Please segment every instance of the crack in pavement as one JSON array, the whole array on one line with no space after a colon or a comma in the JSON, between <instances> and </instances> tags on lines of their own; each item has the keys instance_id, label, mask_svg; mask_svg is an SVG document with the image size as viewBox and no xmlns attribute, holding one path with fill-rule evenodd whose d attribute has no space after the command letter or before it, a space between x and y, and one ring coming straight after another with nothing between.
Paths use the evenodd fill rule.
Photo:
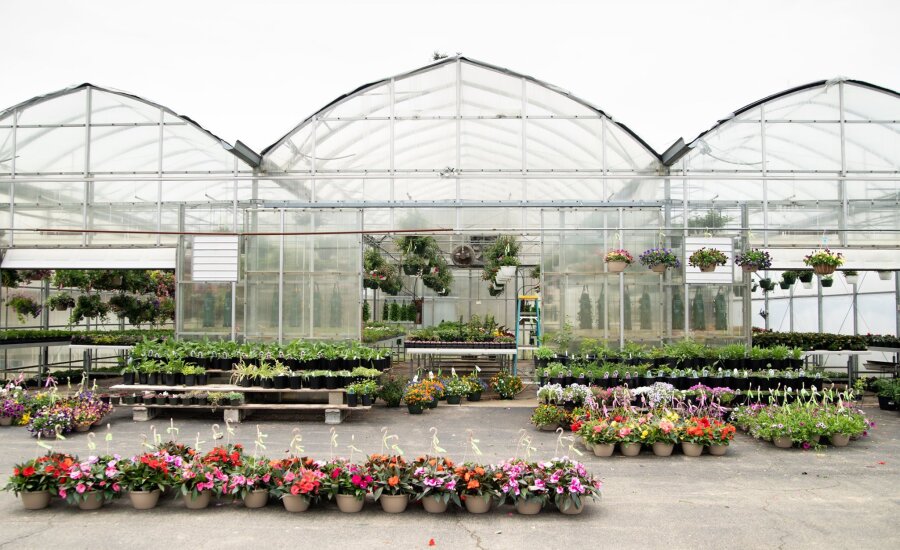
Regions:
<instances>
[{"instance_id":1,"label":"crack in pavement","mask_svg":"<svg viewBox=\"0 0 900 550\"><path fill-rule=\"evenodd\" d=\"M42 528L30 533L20 535L10 540L0 543L0 548L5 548L12 544L41 533L46 529L43 526Z\"/></svg>"},{"instance_id":2,"label":"crack in pavement","mask_svg":"<svg viewBox=\"0 0 900 550\"><path fill-rule=\"evenodd\" d=\"M476 548L482 550L486 550L482 545L482 541L479 535L476 534L474 530L470 529L465 525L463 523L461 518L457 517L456 521L457 525L467 532L470 538L474 540Z\"/></svg>"}]
</instances>

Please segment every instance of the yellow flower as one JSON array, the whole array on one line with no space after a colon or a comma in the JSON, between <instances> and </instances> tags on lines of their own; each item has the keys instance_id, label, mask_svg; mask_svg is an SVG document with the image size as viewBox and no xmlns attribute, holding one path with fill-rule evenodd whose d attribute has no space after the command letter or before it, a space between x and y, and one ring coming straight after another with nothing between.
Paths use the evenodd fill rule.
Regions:
<instances>
[{"instance_id":1,"label":"yellow flower","mask_svg":"<svg viewBox=\"0 0 900 550\"><path fill-rule=\"evenodd\" d=\"M643 430L641 436L641 438L646 438L648 434L648 430Z\"/></svg>"},{"instance_id":2,"label":"yellow flower","mask_svg":"<svg viewBox=\"0 0 900 550\"><path fill-rule=\"evenodd\" d=\"M30 420L30 415L29 413L25 413L19 420L19 425L23 426L28 424Z\"/></svg>"}]
</instances>

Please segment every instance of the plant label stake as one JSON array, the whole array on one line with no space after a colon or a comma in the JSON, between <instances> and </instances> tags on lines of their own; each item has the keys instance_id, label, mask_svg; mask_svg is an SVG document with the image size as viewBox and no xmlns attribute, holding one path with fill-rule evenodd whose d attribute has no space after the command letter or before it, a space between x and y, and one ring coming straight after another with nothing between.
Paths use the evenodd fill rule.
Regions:
<instances>
[{"instance_id":1,"label":"plant label stake","mask_svg":"<svg viewBox=\"0 0 900 550\"><path fill-rule=\"evenodd\" d=\"M87 434L87 447L92 455L94 450L96 450L96 444L94 440L96 437L95 433L92 432ZM107 455L109 454L107 448Z\"/></svg>"},{"instance_id":2,"label":"plant label stake","mask_svg":"<svg viewBox=\"0 0 900 550\"><path fill-rule=\"evenodd\" d=\"M197 435L195 441L195 445L194 447L198 453L201 451L201 444L205 443L205 441L201 441L200 438L200 432L197 432Z\"/></svg>"},{"instance_id":3,"label":"plant label stake","mask_svg":"<svg viewBox=\"0 0 900 550\"><path fill-rule=\"evenodd\" d=\"M176 439L179 433L179 429L174 425L174 419L170 418L170 425L166 430L169 435L170 439L174 440L175 439Z\"/></svg>"},{"instance_id":4,"label":"plant label stake","mask_svg":"<svg viewBox=\"0 0 900 550\"><path fill-rule=\"evenodd\" d=\"M225 420L226 428L226 446L230 444L231 439L236 433L235 429L231 427L231 422L230 418Z\"/></svg>"},{"instance_id":5,"label":"plant label stake","mask_svg":"<svg viewBox=\"0 0 900 550\"><path fill-rule=\"evenodd\" d=\"M301 432L299 427L292 430L293 436L291 441L289 445L289 452L298 457L302 456L304 452L304 448L302 446L302 437Z\"/></svg>"},{"instance_id":6,"label":"plant label stake","mask_svg":"<svg viewBox=\"0 0 900 550\"><path fill-rule=\"evenodd\" d=\"M222 439L224 437L224 433L220 431L220 426L217 424L213 424L211 427L212 434L214 441Z\"/></svg>"},{"instance_id":7,"label":"plant label stake","mask_svg":"<svg viewBox=\"0 0 900 550\"><path fill-rule=\"evenodd\" d=\"M112 442L113 438L113 437L110 424L107 424L107 432L104 439L105 439L106 445L106 454L110 456L110 443Z\"/></svg>"},{"instance_id":8,"label":"plant label stake","mask_svg":"<svg viewBox=\"0 0 900 550\"><path fill-rule=\"evenodd\" d=\"M333 426L330 430L330 457L332 461L335 458L334 453L335 450L338 446L338 434Z\"/></svg>"},{"instance_id":9,"label":"plant label stake","mask_svg":"<svg viewBox=\"0 0 900 550\"><path fill-rule=\"evenodd\" d=\"M447 451L439 446L439 440L437 436L437 428L432 426L429 431L433 434L432 435L430 453L435 456L441 453L445 453Z\"/></svg>"},{"instance_id":10,"label":"plant label stake","mask_svg":"<svg viewBox=\"0 0 900 550\"><path fill-rule=\"evenodd\" d=\"M363 454L363 452L354 445L355 439L355 435L351 433L351 443L347 446L350 451L350 455L349 459L352 464L353 460L353 456L354 452L359 452L357 453Z\"/></svg>"},{"instance_id":11,"label":"plant label stake","mask_svg":"<svg viewBox=\"0 0 900 550\"><path fill-rule=\"evenodd\" d=\"M256 427L257 433L256 442L255 440L254 457L258 457L258 453L259 449L266 450L266 446L264 444L265 439L268 437L267 434L263 434L260 429L258 424Z\"/></svg>"}]
</instances>

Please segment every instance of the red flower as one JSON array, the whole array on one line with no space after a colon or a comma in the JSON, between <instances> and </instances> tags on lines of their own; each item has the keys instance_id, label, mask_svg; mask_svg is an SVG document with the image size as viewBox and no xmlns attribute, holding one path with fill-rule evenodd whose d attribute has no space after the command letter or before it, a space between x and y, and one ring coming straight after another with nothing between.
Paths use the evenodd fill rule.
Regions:
<instances>
[{"instance_id":1,"label":"red flower","mask_svg":"<svg viewBox=\"0 0 900 550\"><path fill-rule=\"evenodd\" d=\"M35 471L34 467L30 466L28 466L22 470L22 475L25 477L30 477L34 475Z\"/></svg>"}]
</instances>

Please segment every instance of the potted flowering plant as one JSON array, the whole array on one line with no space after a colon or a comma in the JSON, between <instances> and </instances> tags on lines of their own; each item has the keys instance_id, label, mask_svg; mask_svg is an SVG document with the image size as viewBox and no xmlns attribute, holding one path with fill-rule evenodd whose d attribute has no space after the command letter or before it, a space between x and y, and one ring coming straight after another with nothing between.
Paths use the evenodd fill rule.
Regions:
<instances>
[{"instance_id":1,"label":"potted flowering plant","mask_svg":"<svg viewBox=\"0 0 900 550\"><path fill-rule=\"evenodd\" d=\"M735 426L729 423L725 423L717 419L712 421L711 426L712 432L709 444L709 451L711 455L720 456L725 454L730 442L733 438L736 430Z\"/></svg>"},{"instance_id":2,"label":"potted flowering plant","mask_svg":"<svg viewBox=\"0 0 900 550\"><path fill-rule=\"evenodd\" d=\"M234 469L229 478L228 485L224 488L224 493L234 495L242 499L245 507L249 509L262 508L268 503L269 487L273 484L272 475L272 467L266 458L251 456L245 458L240 466Z\"/></svg>"},{"instance_id":3,"label":"potted flowering plant","mask_svg":"<svg viewBox=\"0 0 900 550\"><path fill-rule=\"evenodd\" d=\"M374 479L362 466L343 459L336 459L325 463L322 469L324 489L329 499L334 498L340 510L346 513L356 513L361 511L367 495L372 487Z\"/></svg>"},{"instance_id":4,"label":"potted flowering plant","mask_svg":"<svg viewBox=\"0 0 900 550\"><path fill-rule=\"evenodd\" d=\"M172 456L164 451L158 451L133 457L130 461L122 461L121 466L122 474L120 482L123 488L129 491L129 498L134 508L138 510L150 509L156 507L161 492L173 485L173 474L175 470L183 466L183 459L178 456Z\"/></svg>"},{"instance_id":5,"label":"potted flowering plant","mask_svg":"<svg viewBox=\"0 0 900 550\"><path fill-rule=\"evenodd\" d=\"M289 512L303 512L307 510L311 501L317 498L325 475L321 470L321 464L309 458L290 458L274 462L272 466L272 479L270 493L275 497L281 499L284 507Z\"/></svg>"},{"instance_id":6,"label":"potted flowering plant","mask_svg":"<svg viewBox=\"0 0 900 550\"><path fill-rule=\"evenodd\" d=\"M366 464L366 469L373 478L373 498L381 504L383 511L390 513L403 513L406 509L411 495L416 492L412 484L412 471L407 461L401 455L388 455L372 454Z\"/></svg>"},{"instance_id":7,"label":"potted flowering plant","mask_svg":"<svg viewBox=\"0 0 900 550\"><path fill-rule=\"evenodd\" d=\"M634 259L630 252L624 249L616 249L606 253L605 260L609 272L614 273L619 273L624 271L629 265L633 263Z\"/></svg>"},{"instance_id":8,"label":"potted flowering plant","mask_svg":"<svg viewBox=\"0 0 900 550\"><path fill-rule=\"evenodd\" d=\"M822 432L829 437L834 446L839 447L848 445L850 438L859 436L865 434L867 429L871 425L862 410L854 410L842 405L828 410L824 416Z\"/></svg>"},{"instance_id":9,"label":"potted flowering plant","mask_svg":"<svg viewBox=\"0 0 900 550\"><path fill-rule=\"evenodd\" d=\"M412 464L413 472L411 482L416 491L416 499L421 500L426 511L430 513L444 513L450 501L454 502L457 506L461 506L457 487L459 480L455 473L455 466L449 458L425 456L416 459Z\"/></svg>"},{"instance_id":10,"label":"potted flowering plant","mask_svg":"<svg viewBox=\"0 0 900 550\"><path fill-rule=\"evenodd\" d=\"M552 404L540 404L534 411L531 418L531 422L538 430L547 431L554 431L566 419L566 413L564 409Z\"/></svg>"},{"instance_id":11,"label":"potted flowering plant","mask_svg":"<svg viewBox=\"0 0 900 550\"><path fill-rule=\"evenodd\" d=\"M490 379L490 388L502 399L512 399L523 390L523 383L521 378L504 370L502 370Z\"/></svg>"},{"instance_id":12,"label":"potted flowering plant","mask_svg":"<svg viewBox=\"0 0 900 550\"><path fill-rule=\"evenodd\" d=\"M13 491L16 496L21 496L23 507L27 510L36 510L46 508L49 504L51 493L56 494L59 490L60 477L65 479L70 469L77 459L65 454L54 453L47 454L14 466L13 473L9 478L4 490Z\"/></svg>"},{"instance_id":13,"label":"potted flowering plant","mask_svg":"<svg viewBox=\"0 0 900 550\"><path fill-rule=\"evenodd\" d=\"M664 248L653 248L645 251L639 256L639 261L653 271L657 273L664 273L668 267L679 268L680 262L675 254L672 250Z\"/></svg>"},{"instance_id":14,"label":"potted flowering plant","mask_svg":"<svg viewBox=\"0 0 900 550\"><path fill-rule=\"evenodd\" d=\"M64 404L58 403L58 404L40 409L31 416L26 428L34 437L38 437L44 439L54 439L58 434L62 435L70 432L73 427L72 408Z\"/></svg>"},{"instance_id":15,"label":"potted flowering plant","mask_svg":"<svg viewBox=\"0 0 900 550\"><path fill-rule=\"evenodd\" d=\"M544 480L540 477L535 475L536 465L519 459L502 462L498 467L494 476L501 495L515 503L518 514L533 515L539 513L550 497L549 490Z\"/></svg>"},{"instance_id":16,"label":"potted flowering plant","mask_svg":"<svg viewBox=\"0 0 900 550\"><path fill-rule=\"evenodd\" d=\"M454 474L458 477L459 481L458 487L463 501L468 512L476 514L486 513L490 510L492 500L499 500L501 494L497 483L496 470L491 467L485 467L479 464L467 463L454 469Z\"/></svg>"},{"instance_id":17,"label":"potted flowering plant","mask_svg":"<svg viewBox=\"0 0 900 550\"><path fill-rule=\"evenodd\" d=\"M697 457L701 455L704 447L711 444L712 440L712 431L710 419L706 417L691 417L689 420L685 421L680 430L680 436L683 453L687 456L692 457Z\"/></svg>"},{"instance_id":18,"label":"potted flowering plant","mask_svg":"<svg viewBox=\"0 0 900 550\"><path fill-rule=\"evenodd\" d=\"M0 426L9 426L24 415L25 411L25 405L16 397L10 397L0 401Z\"/></svg>"},{"instance_id":19,"label":"potted flowering plant","mask_svg":"<svg viewBox=\"0 0 900 550\"><path fill-rule=\"evenodd\" d=\"M752 249L736 255L735 262L737 265L741 266L743 271L748 272L755 272L761 269L765 270L770 268L772 264L772 258L768 252L760 249Z\"/></svg>"},{"instance_id":20,"label":"potted flowering plant","mask_svg":"<svg viewBox=\"0 0 900 550\"><path fill-rule=\"evenodd\" d=\"M554 500L559 510L564 514L579 514L583 511L585 496L596 500L600 496L601 482L590 475L581 463L563 457L553 459L547 462L537 463L535 470L535 477L542 479L550 494L555 495Z\"/></svg>"},{"instance_id":21,"label":"potted flowering plant","mask_svg":"<svg viewBox=\"0 0 900 550\"><path fill-rule=\"evenodd\" d=\"M480 401L483 391L487 388L487 384L480 378L476 372L472 372L462 378L467 383L468 387L466 395L467 401Z\"/></svg>"},{"instance_id":22,"label":"potted flowering plant","mask_svg":"<svg viewBox=\"0 0 900 550\"><path fill-rule=\"evenodd\" d=\"M648 425L649 433L645 443L651 444L654 455L659 456L669 456L673 453L674 445L679 442L679 437L677 424L679 420L678 414L673 411L665 411L654 415Z\"/></svg>"},{"instance_id":23,"label":"potted flowering plant","mask_svg":"<svg viewBox=\"0 0 900 550\"><path fill-rule=\"evenodd\" d=\"M26 315L35 318L40 316L42 309L41 305L36 301L30 297L20 294L16 294L7 298L7 304L12 310L16 312L17 318L23 324L27 322Z\"/></svg>"},{"instance_id":24,"label":"potted flowering plant","mask_svg":"<svg viewBox=\"0 0 900 550\"><path fill-rule=\"evenodd\" d=\"M583 423L578 432L588 449L593 451L596 456L601 457L607 457L612 456L616 444L619 440L618 430L607 418L601 418Z\"/></svg>"},{"instance_id":25,"label":"potted flowering plant","mask_svg":"<svg viewBox=\"0 0 900 550\"><path fill-rule=\"evenodd\" d=\"M722 252L715 248L710 248L702 247L691 254L688 262L690 266L699 268L701 272L710 272L714 271L717 265L725 265L727 261L727 256Z\"/></svg>"},{"instance_id":26,"label":"potted flowering plant","mask_svg":"<svg viewBox=\"0 0 900 550\"><path fill-rule=\"evenodd\" d=\"M228 483L228 475L215 463L206 461L196 456L195 459L184 463L181 469L177 471L174 480L182 495L185 504L188 509L202 509L208 507L212 494L222 494L224 488Z\"/></svg>"},{"instance_id":27,"label":"potted flowering plant","mask_svg":"<svg viewBox=\"0 0 900 550\"><path fill-rule=\"evenodd\" d=\"M453 405L459 405L463 396L468 394L470 387L469 383L455 375L446 381L445 386L445 394L447 397L447 403Z\"/></svg>"},{"instance_id":28,"label":"potted flowering plant","mask_svg":"<svg viewBox=\"0 0 900 550\"><path fill-rule=\"evenodd\" d=\"M433 401L433 397L429 390L420 383L407 385L402 398L408 407L409 414L422 414L424 407Z\"/></svg>"},{"instance_id":29,"label":"potted flowering plant","mask_svg":"<svg viewBox=\"0 0 900 550\"><path fill-rule=\"evenodd\" d=\"M827 248L819 250L815 250L808 255L804 257L804 264L812 267L816 274L821 275L831 275L836 269L844 264L842 253L836 253Z\"/></svg>"},{"instance_id":30,"label":"potted flowering plant","mask_svg":"<svg viewBox=\"0 0 900 550\"><path fill-rule=\"evenodd\" d=\"M69 468L67 476L59 478L59 484L58 495L72 504L77 504L81 510L95 510L99 508L105 503L121 496L122 487L120 483L122 473L119 465L120 459L119 455L90 456L86 461L75 463Z\"/></svg>"},{"instance_id":31,"label":"potted flowering plant","mask_svg":"<svg viewBox=\"0 0 900 550\"><path fill-rule=\"evenodd\" d=\"M623 455L632 457L640 454L643 441L650 434L646 427L639 423L639 419L629 414L622 416L615 416L612 423L617 429L617 440L620 450Z\"/></svg>"}]
</instances>

